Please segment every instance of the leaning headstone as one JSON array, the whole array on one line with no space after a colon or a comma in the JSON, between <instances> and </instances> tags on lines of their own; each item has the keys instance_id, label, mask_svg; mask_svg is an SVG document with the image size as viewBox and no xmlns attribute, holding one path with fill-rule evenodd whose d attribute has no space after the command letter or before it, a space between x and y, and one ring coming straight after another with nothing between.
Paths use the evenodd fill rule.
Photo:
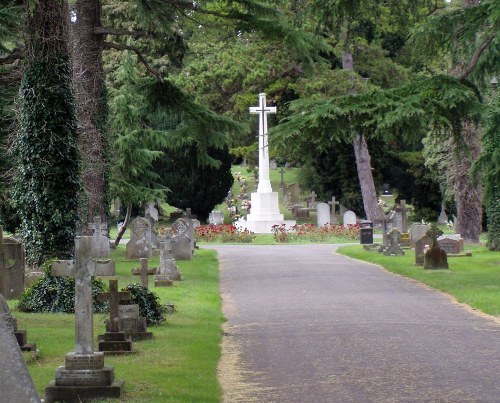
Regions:
<instances>
[{"instance_id":1,"label":"leaning headstone","mask_svg":"<svg viewBox=\"0 0 500 403\"><path fill-rule=\"evenodd\" d=\"M411 246L414 247L415 243L424 236L426 232L430 229L430 225L428 224L419 224L415 223L417 224L412 224L410 228L410 238Z\"/></svg>"},{"instance_id":2,"label":"leaning headstone","mask_svg":"<svg viewBox=\"0 0 500 403\"><path fill-rule=\"evenodd\" d=\"M114 380L114 370L112 366L104 365L104 354L100 352L94 352L93 339L92 276L100 274L96 271L97 267L91 257L91 237L76 237L75 242L75 261L59 261L52 263L52 275L55 271L75 278L75 331L76 341L75 352L66 354L65 365L57 368L55 379L45 389L45 402L66 401L78 401L101 398L120 398L123 392L124 382L120 380Z\"/></svg>"},{"instance_id":3,"label":"leaning headstone","mask_svg":"<svg viewBox=\"0 0 500 403\"><path fill-rule=\"evenodd\" d=\"M16 299L20 297L24 289L25 273L25 257L23 245L15 239L9 237L3 238L3 231L0 225L0 293L7 299Z\"/></svg>"},{"instance_id":4,"label":"leaning headstone","mask_svg":"<svg viewBox=\"0 0 500 403\"><path fill-rule=\"evenodd\" d=\"M401 235L400 231L396 228L392 228L390 232L386 235L388 235L388 247L383 251L384 255L391 256L399 256L404 255L404 251L402 250L400 246L401 242Z\"/></svg>"},{"instance_id":5,"label":"leaning headstone","mask_svg":"<svg viewBox=\"0 0 500 403\"><path fill-rule=\"evenodd\" d=\"M438 219L437 223L440 224L447 224L448 220L448 217L446 213L444 203L442 203L441 208L441 210Z\"/></svg>"},{"instance_id":6,"label":"leaning headstone","mask_svg":"<svg viewBox=\"0 0 500 403\"><path fill-rule=\"evenodd\" d=\"M1 392L0 401L5 402L16 402L37 403L41 402L27 367L26 362L19 348L10 326L2 320L0 320L0 390Z\"/></svg>"},{"instance_id":7,"label":"leaning headstone","mask_svg":"<svg viewBox=\"0 0 500 403\"><path fill-rule=\"evenodd\" d=\"M150 258L152 255L152 250L150 242L148 240L148 236L150 232L150 222L145 218L140 217L136 217L130 224L131 236L129 241L126 246L126 255L127 259L131 259Z\"/></svg>"},{"instance_id":8,"label":"leaning headstone","mask_svg":"<svg viewBox=\"0 0 500 403\"><path fill-rule=\"evenodd\" d=\"M123 301L131 301L131 293L128 291L118 291L118 280L109 280L109 292L98 293L97 297L100 302L108 301L110 314L109 319L106 325L106 334L98 336L98 348L100 352L107 352L115 354L125 354L133 352L131 338L125 334L125 332L120 330L119 315L119 304Z\"/></svg>"},{"instance_id":9,"label":"leaning headstone","mask_svg":"<svg viewBox=\"0 0 500 403\"><path fill-rule=\"evenodd\" d=\"M4 322L12 332L14 335L21 350L22 351L36 351L36 344L32 343L27 343L27 332L24 330L18 330L17 325L17 319L13 318L11 315L10 309L5 299L1 293L0 296L0 322Z\"/></svg>"},{"instance_id":10,"label":"leaning headstone","mask_svg":"<svg viewBox=\"0 0 500 403\"><path fill-rule=\"evenodd\" d=\"M330 223L330 206L326 203L318 203L317 206L317 227L321 227Z\"/></svg>"},{"instance_id":11,"label":"leaning headstone","mask_svg":"<svg viewBox=\"0 0 500 403\"><path fill-rule=\"evenodd\" d=\"M102 223L100 217L96 216L93 223L88 224L89 229L93 231L92 236L92 257L105 257L109 256L110 252L110 246L109 239L107 236L108 227L106 223Z\"/></svg>"},{"instance_id":12,"label":"leaning headstone","mask_svg":"<svg viewBox=\"0 0 500 403\"><path fill-rule=\"evenodd\" d=\"M437 238L444 233L433 224L426 234L431 238L432 242L430 248L424 254L424 258L423 269L448 269L447 255L445 251L439 247Z\"/></svg>"},{"instance_id":13,"label":"leaning headstone","mask_svg":"<svg viewBox=\"0 0 500 403\"><path fill-rule=\"evenodd\" d=\"M343 223L344 227L350 225L355 225L356 223L356 215L353 211L347 210L343 215Z\"/></svg>"}]
</instances>

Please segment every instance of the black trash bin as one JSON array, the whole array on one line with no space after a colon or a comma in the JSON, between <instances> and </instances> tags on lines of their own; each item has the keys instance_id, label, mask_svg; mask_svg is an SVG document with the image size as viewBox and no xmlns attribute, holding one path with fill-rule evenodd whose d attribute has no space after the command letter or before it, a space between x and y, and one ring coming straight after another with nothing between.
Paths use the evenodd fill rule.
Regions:
<instances>
[{"instance_id":1,"label":"black trash bin","mask_svg":"<svg viewBox=\"0 0 500 403\"><path fill-rule=\"evenodd\" d=\"M373 222L368 220L364 220L360 222L359 227L359 232L360 244L373 244Z\"/></svg>"}]
</instances>

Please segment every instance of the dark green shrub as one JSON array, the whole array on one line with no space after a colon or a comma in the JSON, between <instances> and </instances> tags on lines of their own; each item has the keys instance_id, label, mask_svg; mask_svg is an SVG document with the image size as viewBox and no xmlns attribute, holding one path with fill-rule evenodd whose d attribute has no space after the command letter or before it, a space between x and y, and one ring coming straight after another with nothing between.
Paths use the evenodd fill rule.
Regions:
<instances>
[{"instance_id":1,"label":"dark green shrub","mask_svg":"<svg viewBox=\"0 0 500 403\"><path fill-rule=\"evenodd\" d=\"M146 317L147 325L157 325L164 321L163 312L158 296L152 292L138 284L131 284L122 290L125 291L129 291L131 294L133 302L139 305L140 315Z\"/></svg>"},{"instance_id":2,"label":"dark green shrub","mask_svg":"<svg viewBox=\"0 0 500 403\"><path fill-rule=\"evenodd\" d=\"M24 312L49 312L74 313L75 293L75 282L73 278L69 277L53 277L50 272L50 261L43 265L44 271L44 276L39 279L30 287L25 289L19 300L17 307ZM107 311L107 303L97 302L97 294L106 290L104 282L95 278L92 281L93 305L94 312L101 313Z\"/></svg>"}]
</instances>

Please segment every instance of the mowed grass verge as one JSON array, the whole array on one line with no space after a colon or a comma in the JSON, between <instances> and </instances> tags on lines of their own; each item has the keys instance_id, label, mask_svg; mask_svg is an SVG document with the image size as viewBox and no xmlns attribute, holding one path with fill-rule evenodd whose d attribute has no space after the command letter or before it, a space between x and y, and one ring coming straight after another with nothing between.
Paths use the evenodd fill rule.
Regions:
<instances>
[{"instance_id":1,"label":"mowed grass verge","mask_svg":"<svg viewBox=\"0 0 500 403\"><path fill-rule=\"evenodd\" d=\"M184 280L175 283L174 287L155 288L152 275L149 279L149 288L159 296L162 304L170 303L175 305L176 313L165 315L167 320L162 325L148 327L154 336L153 340L133 342L137 354L121 356L105 356L105 364L114 366L115 378L125 381L124 400L128 402L219 402L221 397L221 390L217 378L217 365L220 357L221 327L223 320L219 290L219 271L215 251L198 250L192 261L177 261ZM37 343L38 353L34 356L28 353L29 369L39 393L43 397L45 387L54 377L56 368L64 363L65 354L74 350L74 316L66 314L26 314L13 309L13 316L18 317L19 327L28 331L28 341ZM112 253L117 265L117 276L120 288L140 281L139 277L130 275L130 268L139 267L138 262L126 261L124 257L124 246ZM94 315L94 340L104 332L104 321L108 315ZM152 257L149 267L158 267L159 257Z\"/></svg>"},{"instance_id":2,"label":"mowed grass verge","mask_svg":"<svg viewBox=\"0 0 500 403\"><path fill-rule=\"evenodd\" d=\"M500 252L492 252L481 246L472 246L466 245L465 250L472 252L472 257L452 257L448 259L450 270L425 270L420 266L414 266L414 251L405 250L405 256L387 256L374 251L364 251L360 245L354 246L344 246L338 249L338 253L357 259L377 264L391 272L411 278L451 295L458 301L466 304L487 314L500 318Z\"/></svg>"}]
</instances>

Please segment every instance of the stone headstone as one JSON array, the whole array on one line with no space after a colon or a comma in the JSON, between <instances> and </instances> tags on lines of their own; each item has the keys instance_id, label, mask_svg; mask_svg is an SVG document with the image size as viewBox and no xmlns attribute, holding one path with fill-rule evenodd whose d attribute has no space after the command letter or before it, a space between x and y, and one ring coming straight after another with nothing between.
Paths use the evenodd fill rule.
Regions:
<instances>
[{"instance_id":1,"label":"stone headstone","mask_svg":"<svg viewBox=\"0 0 500 403\"><path fill-rule=\"evenodd\" d=\"M110 247L109 238L107 237L108 229L107 223L102 223L100 217L96 216L93 223L89 223L88 226L92 233L92 257L105 257L109 256L110 252Z\"/></svg>"},{"instance_id":2,"label":"stone headstone","mask_svg":"<svg viewBox=\"0 0 500 403\"><path fill-rule=\"evenodd\" d=\"M448 220L448 217L445 211L445 207L443 202L442 204L441 206L441 210L438 219L437 223L440 224L447 224Z\"/></svg>"},{"instance_id":3,"label":"stone headstone","mask_svg":"<svg viewBox=\"0 0 500 403\"><path fill-rule=\"evenodd\" d=\"M300 202L300 185L297 183L291 183L293 184L289 184L286 188L287 198L287 204L292 205L299 204Z\"/></svg>"},{"instance_id":4,"label":"stone headstone","mask_svg":"<svg viewBox=\"0 0 500 403\"><path fill-rule=\"evenodd\" d=\"M449 238L440 238L442 239L438 239L437 243L440 248L446 252L446 254L460 254L463 250L463 242L461 248L460 241L455 239Z\"/></svg>"},{"instance_id":5,"label":"stone headstone","mask_svg":"<svg viewBox=\"0 0 500 403\"><path fill-rule=\"evenodd\" d=\"M329 224L331 219L330 212L330 206L326 203L318 203L317 206L317 226L320 227Z\"/></svg>"},{"instance_id":6,"label":"stone headstone","mask_svg":"<svg viewBox=\"0 0 500 403\"><path fill-rule=\"evenodd\" d=\"M429 248L432 244L432 238L427 235L423 235L422 237L415 242L415 265L423 266L424 260L424 254L425 250Z\"/></svg>"},{"instance_id":7,"label":"stone headstone","mask_svg":"<svg viewBox=\"0 0 500 403\"><path fill-rule=\"evenodd\" d=\"M185 236L189 239L190 243L191 253L193 253L195 244L194 233L194 228L192 219L188 218L180 218L172 225L172 229L174 237L181 236Z\"/></svg>"},{"instance_id":8,"label":"stone headstone","mask_svg":"<svg viewBox=\"0 0 500 403\"><path fill-rule=\"evenodd\" d=\"M114 367L104 365L104 354L100 352L94 352L93 339L92 276L96 274L96 267L91 256L91 237L76 237L75 242L75 261L57 261L52 263L52 275L56 272L68 276L75 276L75 335L76 341L75 352L66 354L65 365L57 368L55 379L45 389L45 402L83 400L102 398L120 398L123 392L124 381L114 380Z\"/></svg>"},{"instance_id":9,"label":"stone headstone","mask_svg":"<svg viewBox=\"0 0 500 403\"><path fill-rule=\"evenodd\" d=\"M129 304L125 305L119 305L118 308L119 326L119 330L124 332L126 336L131 338L133 340L138 340L151 339L153 335L147 329L147 321L145 317L140 316L140 308L138 304Z\"/></svg>"},{"instance_id":10,"label":"stone headstone","mask_svg":"<svg viewBox=\"0 0 500 403\"><path fill-rule=\"evenodd\" d=\"M269 162L269 166L271 170L276 170L277 168L277 164L276 160L272 159L274 160L272 160Z\"/></svg>"},{"instance_id":11,"label":"stone headstone","mask_svg":"<svg viewBox=\"0 0 500 403\"><path fill-rule=\"evenodd\" d=\"M171 234L167 232L167 233L164 239L160 244L160 266L158 271L155 277L155 286L172 286L174 280L177 281L181 280L181 274L176 264L176 262L172 252Z\"/></svg>"},{"instance_id":12,"label":"stone headstone","mask_svg":"<svg viewBox=\"0 0 500 403\"><path fill-rule=\"evenodd\" d=\"M426 235L431 238L431 245L429 249L424 253L423 269L448 269L447 255L445 251L439 247L438 243L437 238L444 233L435 225L431 225L431 228L427 231Z\"/></svg>"},{"instance_id":13,"label":"stone headstone","mask_svg":"<svg viewBox=\"0 0 500 403\"><path fill-rule=\"evenodd\" d=\"M0 226L0 293L7 299L16 299L20 297L24 289L25 273L25 257L23 245L15 239L9 237L3 238L3 232Z\"/></svg>"},{"instance_id":14,"label":"stone headstone","mask_svg":"<svg viewBox=\"0 0 500 403\"><path fill-rule=\"evenodd\" d=\"M1 394L0 401L5 402L17 402L36 403L41 402L27 367L26 362L23 356L10 326L2 320L0 320L0 388Z\"/></svg>"},{"instance_id":15,"label":"stone headstone","mask_svg":"<svg viewBox=\"0 0 500 403\"><path fill-rule=\"evenodd\" d=\"M401 242L401 235L400 231L396 228L392 228L387 235L388 235L388 245L386 249L384 251L384 255L391 256L397 256L404 255L404 251L402 250L400 246Z\"/></svg>"},{"instance_id":16,"label":"stone headstone","mask_svg":"<svg viewBox=\"0 0 500 403\"><path fill-rule=\"evenodd\" d=\"M428 224L420 224L416 223L411 225L410 230L410 238L411 246L413 247L418 240L424 236L426 232L430 229L430 225Z\"/></svg>"},{"instance_id":17,"label":"stone headstone","mask_svg":"<svg viewBox=\"0 0 500 403\"><path fill-rule=\"evenodd\" d=\"M356 215L353 211L347 210L343 215L343 225L346 226L351 225L355 225L356 223Z\"/></svg>"},{"instance_id":18,"label":"stone headstone","mask_svg":"<svg viewBox=\"0 0 500 403\"><path fill-rule=\"evenodd\" d=\"M192 254L191 241L187 235L183 234L179 234L179 235L172 237L171 241L173 257L177 260L191 260Z\"/></svg>"},{"instance_id":19,"label":"stone headstone","mask_svg":"<svg viewBox=\"0 0 500 403\"><path fill-rule=\"evenodd\" d=\"M148 237L150 233L150 222L145 218L140 217L136 217L130 224L130 228L131 236L129 241L126 246L126 255L127 259L131 259L150 258L152 255L152 248L150 242L148 241Z\"/></svg>"},{"instance_id":20,"label":"stone headstone","mask_svg":"<svg viewBox=\"0 0 500 403\"><path fill-rule=\"evenodd\" d=\"M223 224L224 220L224 217L222 212L220 211L214 210L210 213L209 214L209 224L214 225L218 225Z\"/></svg>"},{"instance_id":21,"label":"stone headstone","mask_svg":"<svg viewBox=\"0 0 500 403\"><path fill-rule=\"evenodd\" d=\"M108 301L110 314L106 329L106 334L97 336L99 341L98 346L100 352L111 352L114 354L122 354L132 352L132 343L131 338L127 336L124 332L120 330L119 313L119 306L122 301L131 301L131 293L128 291L118 291L118 280L109 280L109 292L98 293L97 299L102 302Z\"/></svg>"},{"instance_id":22,"label":"stone headstone","mask_svg":"<svg viewBox=\"0 0 500 403\"><path fill-rule=\"evenodd\" d=\"M447 250L440 245L448 254L453 254L462 253L464 250L464 240L461 236L460 234L443 234L437 238L438 243L443 240L445 239L449 239L457 242L456 245L452 249L450 245L450 251Z\"/></svg>"},{"instance_id":23,"label":"stone headstone","mask_svg":"<svg viewBox=\"0 0 500 403\"><path fill-rule=\"evenodd\" d=\"M150 225L150 230L151 231L147 232L146 237L152 247L157 249L159 245L158 240L158 234L155 228L155 226L156 222L152 216L149 213L144 217L149 221Z\"/></svg>"},{"instance_id":24,"label":"stone headstone","mask_svg":"<svg viewBox=\"0 0 500 403\"><path fill-rule=\"evenodd\" d=\"M159 219L159 213L155 206L155 202L148 202L145 209L145 213L144 215L145 217L149 214L156 223Z\"/></svg>"},{"instance_id":25,"label":"stone headstone","mask_svg":"<svg viewBox=\"0 0 500 403\"><path fill-rule=\"evenodd\" d=\"M389 219L391 224L391 228L394 228L398 229L401 234L403 231L403 216L399 206L396 206L389 214Z\"/></svg>"}]
</instances>

